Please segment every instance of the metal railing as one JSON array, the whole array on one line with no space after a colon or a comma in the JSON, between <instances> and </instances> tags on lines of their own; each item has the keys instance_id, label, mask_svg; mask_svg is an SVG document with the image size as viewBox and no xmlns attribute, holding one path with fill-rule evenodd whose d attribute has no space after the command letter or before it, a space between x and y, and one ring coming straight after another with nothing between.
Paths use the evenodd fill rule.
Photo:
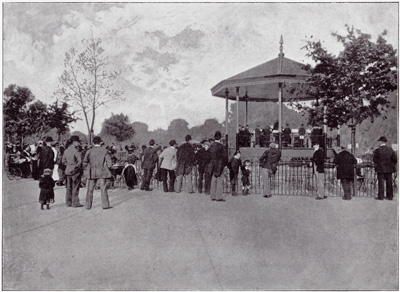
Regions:
<instances>
[{"instance_id":1,"label":"metal railing","mask_svg":"<svg viewBox=\"0 0 400 292\"><path fill-rule=\"evenodd\" d=\"M273 195L310 196L315 196L317 190L315 177L311 161L306 158L300 158L296 160L286 161L280 161L278 164L278 170L271 178L271 191ZM376 197L378 190L378 183L376 174L372 163L367 162L356 165L355 194L352 196L363 197ZM339 197L343 196L343 191L340 180L336 179L336 168L332 162L325 162L324 185L324 194L330 197ZM263 194L261 170L257 159L250 159L251 163L252 161L250 178L251 186L250 190L251 194ZM194 166L191 175L183 177L183 188L186 189L186 180L191 179L195 190L197 190L198 181L197 168ZM224 193L230 193L231 189L229 177L229 170L225 169L224 173L223 188ZM162 189L162 182L155 179L156 170L155 168L151 184L152 189ZM136 165L138 172L138 183L140 187L142 171L140 166L141 162L139 160ZM393 173L393 185L394 191L397 191L397 174ZM239 193L242 188L241 173L238 178L237 189ZM125 187L122 182L115 187Z\"/></svg>"}]
</instances>

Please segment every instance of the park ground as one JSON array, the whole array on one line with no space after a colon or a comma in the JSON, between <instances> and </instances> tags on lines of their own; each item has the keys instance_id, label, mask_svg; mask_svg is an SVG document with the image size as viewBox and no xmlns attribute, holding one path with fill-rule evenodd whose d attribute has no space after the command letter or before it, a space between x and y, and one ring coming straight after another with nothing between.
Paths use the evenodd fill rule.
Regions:
<instances>
[{"instance_id":1,"label":"park ground","mask_svg":"<svg viewBox=\"0 0 400 292\"><path fill-rule=\"evenodd\" d=\"M2 282L3 290L309 290L398 290L398 197L393 201L377 201L372 198L354 198L350 201L344 201L337 197L319 201L307 196L276 196L264 199L261 195L226 197L226 202L213 202L205 194L165 193L159 190L148 192L138 190L114 189L109 196L112 209L106 210L101 209L100 192L95 190L93 209L67 208L64 203L65 187L55 187L55 201L50 210L40 210L38 182L31 180L9 181L3 175L2 225L3 245ZM80 201L84 202L87 189L80 189Z\"/></svg>"}]
</instances>

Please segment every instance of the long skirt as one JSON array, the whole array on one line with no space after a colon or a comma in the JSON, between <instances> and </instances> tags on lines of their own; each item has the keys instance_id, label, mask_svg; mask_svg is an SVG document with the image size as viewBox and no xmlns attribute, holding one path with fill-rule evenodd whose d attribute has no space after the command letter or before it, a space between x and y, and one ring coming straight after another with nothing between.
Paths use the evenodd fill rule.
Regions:
<instances>
[{"instance_id":1,"label":"long skirt","mask_svg":"<svg viewBox=\"0 0 400 292\"><path fill-rule=\"evenodd\" d=\"M130 188L134 188L135 185L137 185L137 179L136 174L135 167L131 165L129 165L123 169L123 175L125 179L126 185Z\"/></svg>"},{"instance_id":2,"label":"long skirt","mask_svg":"<svg viewBox=\"0 0 400 292\"><path fill-rule=\"evenodd\" d=\"M40 189L39 201L41 204L45 204L54 203L54 190L52 189Z\"/></svg>"}]
</instances>

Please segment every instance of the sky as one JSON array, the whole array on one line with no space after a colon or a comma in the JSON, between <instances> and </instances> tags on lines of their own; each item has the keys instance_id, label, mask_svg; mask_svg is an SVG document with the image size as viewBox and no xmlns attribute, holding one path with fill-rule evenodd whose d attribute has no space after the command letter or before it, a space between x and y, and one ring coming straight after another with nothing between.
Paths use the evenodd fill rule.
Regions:
<instances>
[{"instance_id":1,"label":"sky","mask_svg":"<svg viewBox=\"0 0 400 292\"><path fill-rule=\"evenodd\" d=\"M10 84L29 87L36 98L48 104L55 102L53 93L60 86L59 78L63 71L65 52L72 48L81 49L81 39L89 37L91 32L101 38L112 70L121 70L121 77L115 82L115 86L124 90L124 99L107 105L96 113L95 134L100 132L102 122L113 114L123 113L128 116L131 122L139 121L148 124L151 131L157 128L166 129L173 119L181 118L186 120L190 127L202 124L206 119L215 118L221 123L225 117L225 100L211 95L211 88L222 80L277 57L279 52L279 39L283 36L283 51L287 58L304 63L311 63L302 47L311 36L316 40L321 40L330 52L336 53L343 49L331 33L346 34L345 23L371 35L374 42L380 33L387 29L386 39L397 49L399 32L398 3L213 3L93 3L37 3L31 2L17 3L3 3L3 90ZM82 120L72 125L72 131L78 130L87 133L86 124ZM77 105L70 103L71 110Z\"/></svg>"}]
</instances>

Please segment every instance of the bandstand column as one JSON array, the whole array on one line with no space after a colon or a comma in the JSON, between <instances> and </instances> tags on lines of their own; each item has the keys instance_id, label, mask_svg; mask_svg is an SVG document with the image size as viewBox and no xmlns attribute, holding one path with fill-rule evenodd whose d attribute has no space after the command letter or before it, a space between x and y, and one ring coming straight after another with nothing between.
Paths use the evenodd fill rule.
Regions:
<instances>
[{"instance_id":1,"label":"bandstand column","mask_svg":"<svg viewBox=\"0 0 400 292\"><path fill-rule=\"evenodd\" d=\"M248 101L246 98L246 127L248 124Z\"/></svg>"},{"instance_id":2,"label":"bandstand column","mask_svg":"<svg viewBox=\"0 0 400 292\"><path fill-rule=\"evenodd\" d=\"M226 146L229 151L228 131L228 101L229 91L226 87L225 96L226 96L225 113L225 136Z\"/></svg>"},{"instance_id":3,"label":"bandstand column","mask_svg":"<svg viewBox=\"0 0 400 292\"><path fill-rule=\"evenodd\" d=\"M283 83L281 82L278 83L279 87L279 96L278 100L279 106L279 118L278 135L279 149L282 150L282 103L282 89ZM280 74L282 73L283 61L284 56L283 51L283 38L281 34L280 43L280 52L278 56L279 58L278 74Z\"/></svg>"}]
</instances>

